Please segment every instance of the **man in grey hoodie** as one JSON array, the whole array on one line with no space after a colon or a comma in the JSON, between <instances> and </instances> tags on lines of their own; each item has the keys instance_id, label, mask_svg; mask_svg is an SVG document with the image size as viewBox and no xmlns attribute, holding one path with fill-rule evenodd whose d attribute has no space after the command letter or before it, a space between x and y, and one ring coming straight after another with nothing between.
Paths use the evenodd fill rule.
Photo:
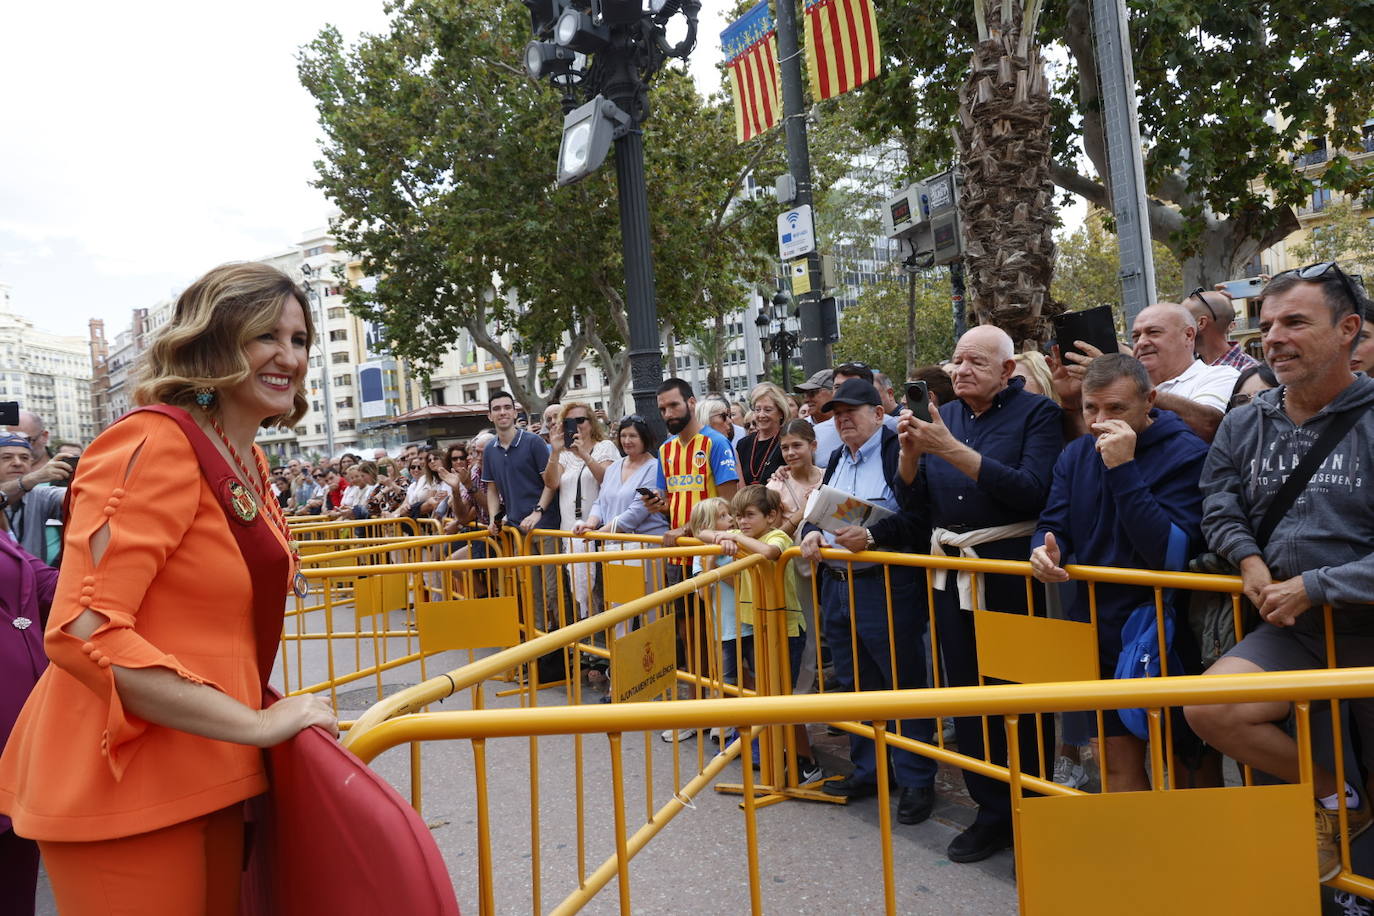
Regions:
<instances>
[{"instance_id":1,"label":"man in grey hoodie","mask_svg":"<svg viewBox=\"0 0 1374 916\"><path fill-rule=\"evenodd\" d=\"M1202 471L1203 533L1213 550L1239 567L1246 593L1265 621L1208 670L1210 674L1326 668L1323 605L1332 606L1337 666L1374 665L1374 506L1367 477L1374 461L1374 379L1350 372L1350 355L1361 328L1364 296L1335 264L1277 275L1262 292L1261 326L1265 356L1281 384L1226 414ZM1291 710L1285 702L1190 707L1186 712L1193 729L1208 743L1237 760L1291 783L1300 782L1298 746L1281 726ZM1338 786L1331 771L1315 766L1319 874L1323 881L1340 871L1337 807L1346 806L1351 837L1370 826L1371 807L1366 787ZM1255 533L1281 486L1327 425L1351 410L1361 416L1330 453L1262 547ZM1352 701L1352 717L1363 736L1367 762L1374 762L1374 701Z\"/></svg>"}]
</instances>

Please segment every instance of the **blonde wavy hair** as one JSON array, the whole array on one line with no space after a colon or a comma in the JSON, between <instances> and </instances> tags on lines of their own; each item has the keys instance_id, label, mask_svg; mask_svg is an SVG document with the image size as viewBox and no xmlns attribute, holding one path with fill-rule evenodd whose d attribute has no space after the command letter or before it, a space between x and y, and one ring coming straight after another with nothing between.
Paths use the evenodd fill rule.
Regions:
<instances>
[{"instance_id":1,"label":"blonde wavy hair","mask_svg":"<svg viewBox=\"0 0 1374 916\"><path fill-rule=\"evenodd\" d=\"M591 442L599 442L608 438L607 432L596 416L590 404L579 401L570 401L561 403L557 418L557 422L561 424L570 410L578 408L585 410L587 416Z\"/></svg>"},{"instance_id":2,"label":"blonde wavy hair","mask_svg":"<svg viewBox=\"0 0 1374 916\"><path fill-rule=\"evenodd\" d=\"M194 282L178 298L172 319L161 330L143 358L133 399L139 406L163 403L188 408L195 404L195 389L206 387L221 389L240 384L253 372L244 353L247 344L256 337L274 330L288 296L300 303L305 321L308 353L316 337L307 295L285 274L266 264L249 262L220 265ZM297 423L310 407L302 390L296 390L291 413L268 418L261 425L289 427Z\"/></svg>"}]
</instances>

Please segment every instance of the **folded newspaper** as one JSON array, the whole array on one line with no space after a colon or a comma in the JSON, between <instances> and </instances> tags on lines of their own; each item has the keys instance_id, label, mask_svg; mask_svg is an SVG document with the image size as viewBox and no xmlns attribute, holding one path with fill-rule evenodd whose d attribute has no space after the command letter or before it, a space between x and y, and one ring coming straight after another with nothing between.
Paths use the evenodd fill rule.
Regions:
<instances>
[{"instance_id":1,"label":"folded newspaper","mask_svg":"<svg viewBox=\"0 0 1374 916\"><path fill-rule=\"evenodd\" d=\"M826 485L821 485L809 496L804 513L804 521L812 523L824 530L833 532L850 525L865 527L894 514L891 510Z\"/></svg>"}]
</instances>

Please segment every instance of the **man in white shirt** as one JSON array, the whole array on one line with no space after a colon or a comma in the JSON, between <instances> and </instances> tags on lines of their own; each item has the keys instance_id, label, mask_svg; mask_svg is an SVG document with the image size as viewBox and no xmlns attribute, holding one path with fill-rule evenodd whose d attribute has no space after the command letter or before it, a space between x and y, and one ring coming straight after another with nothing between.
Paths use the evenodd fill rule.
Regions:
<instances>
[{"instance_id":1,"label":"man in white shirt","mask_svg":"<svg viewBox=\"0 0 1374 916\"><path fill-rule=\"evenodd\" d=\"M1164 302L1150 306L1140 312L1132 328L1133 354L1146 369L1157 393L1156 406L1175 413L1205 441L1211 443L1226 409L1239 371L1229 366L1210 366L1195 358L1196 323L1191 312L1181 304Z\"/></svg>"}]
</instances>

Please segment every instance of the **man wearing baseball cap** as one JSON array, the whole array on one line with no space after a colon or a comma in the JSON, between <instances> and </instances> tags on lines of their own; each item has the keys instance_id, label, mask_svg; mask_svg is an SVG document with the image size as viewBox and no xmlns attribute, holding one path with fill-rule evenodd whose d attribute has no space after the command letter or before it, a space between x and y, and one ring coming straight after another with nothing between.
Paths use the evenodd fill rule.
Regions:
<instances>
[{"instance_id":1,"label":"man wearing baseball cap","mask_svg":"<svg viewBox=\"0 0 1374 916\"><path fill-rule=\"evenodd\" d=\"M32 440L19 430L0 431L0 499L9 524L9 536L32 555L51 565L56 558L56 552L49 549L47 542L48 520L61 520L62 505L66 492L65 485L71 474L71 465L60 459L47 460L46 453L42 453L43 464L35 470L34 465L40 454L32 447ZM38 487L45 483L54 483L55 487Z\"/></svg>"},{"instance_id":2,"label":"man wearing baseball cap","mask_svg":"<svg viewBox=\"0 0 1374 916\"><path fill-rule=\"evenodd\" d=\"M834 664L833 690L880 690L926 686L923 638L928 616L922 575L915 568L872 563L820 559L819 549L915 551L929 538L916 513L900 508L891 484L898 470L900 447L897 433L885 427L880 397L873 383L856 377L841 382L830 401L841 444L827 460L824 484L891 510L894 514L865 526L850 525L831 532L806 524L801 542L803 557L818 563L821 622ZM928 818L934 804L935 762L912 752L893 749L890 755L900 789L897 816L900 823L915 824ZM845 779L827 781L822 790L828 794L853 799L874 795L878 789L874 740L851 735L850 754L855 770ZM934 733L932 719L902 720L897 729L906 736L929 743Z\"/></svg>"}]
</instances>

